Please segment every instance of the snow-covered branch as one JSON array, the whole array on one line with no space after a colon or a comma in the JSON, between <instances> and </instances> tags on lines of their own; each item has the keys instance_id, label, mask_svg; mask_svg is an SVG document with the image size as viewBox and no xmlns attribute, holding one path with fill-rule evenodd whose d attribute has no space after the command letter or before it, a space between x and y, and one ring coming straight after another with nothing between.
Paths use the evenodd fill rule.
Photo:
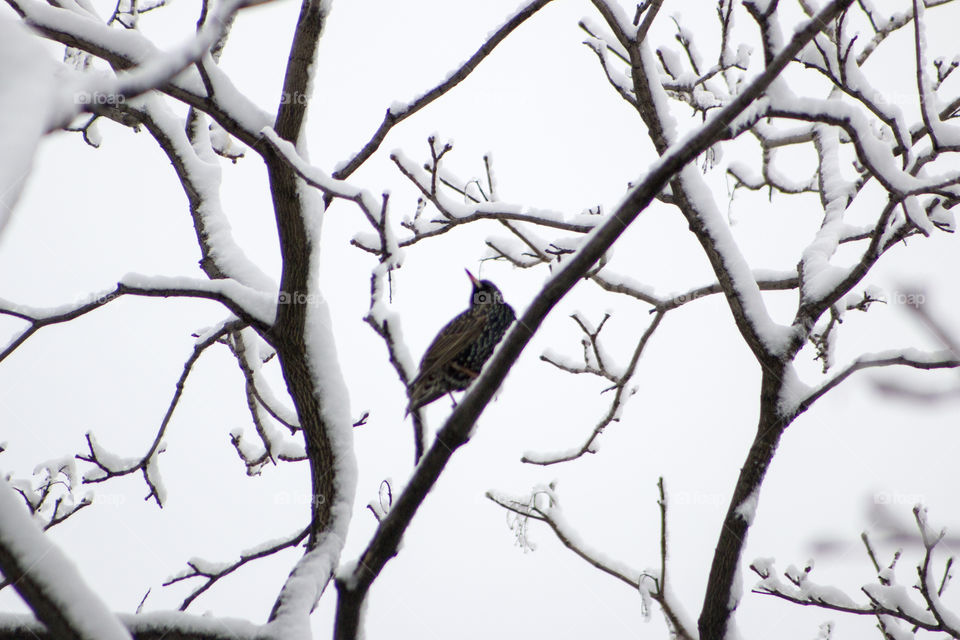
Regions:
<instances>
[{"instance_id":1,"label":"snow-covered branch","mask_svg":"<svg viewBox=\"0 0 960 640\"><path fill-rule=\"evenodd\" d=\"M414 221L408 228L415 233L413 237L400 241L399 246L406 247L426 238L442 234L457 226L480 220L499 220L529 223L540 226L584 235L595 228L597 221L585 215L567 219L557 213L498 202L478 202L472 205L460 202L448 196L437 187L439 167L438 160L429 165L429 172L421 170L416 162L400 153L394 153L390 157L402 174L415 185L425 198L434 205L442 217L428 221Z\"/></svg>"},{"instance_id":2,"label":"snow-covered branch","mask_svg":"<svg viewBox=\"0 0 960 640\"><path fill-rule=\"evenodd\" d=\"M379 204L372 194L363 189L354 187L345 181L331 176L306 162L297 152L293 144L279 137L272 128L266 127L262 132L264 139L291 168L311 186L318 189L328 196L340 198L352 201L358 205L369 220L374 220Z\"/></svg>"},{"instance_id":3,"label":"snow-covered branch","mask_svg":"<svg viewBox=\"0 0 960 640\"><path fill-rule=\"evenodd\" d=\"M196 36L174 51L162 53L136 31L119 31L77 12L31 0L5 0L31 26L50 38L101 57L126 72L123 76L78 75L73 78L72 105L65 105L58 122L48 123L54 128L66 126L73 117L84 111L98 113L103 105L109 107L154 89L173 87L179 98L200 104L207 98L203 84L184 81L182 77L191 75L189 69L203 57L222 35L233 14L248 5L260 4L263 0L230 0L220 3ZM225 79L222 74L216 74L218 80ZM192 76L199 80L199 72Z\"/></svg>"},{"instance_id":4,"label":"snow-covered branch","mask_svg":"<svg viewBox=\"0 0 960 640\"><path fill-rule=\"evenodd\" d=\"M134 640L168 640L172 637L184 640L262 640L263 634L262 627L240 619L234 618L193 615L179 612L152 612L148 613L128 614L121 613L116 616ZM10 614L0 615L0 640L60 640L66 636L56 635L31 616Z\"/></svg>"},{"instance_id":5,"label":"snow-covered branch","mask_svg":"<svg viewBox=\"0 0 960 640\"><path fill-rule=\"evenodd\" d=\"M621 372L611 372L607 365L598 342L599 333L606 319L591 333L578 318L578 323L587 336L584 340L584 366L571 366L558 361L556 357L546 354L542 355L541 359L570 373L588 373L602 377L614 383L603 392L614 390L614 396L607 411L581 446L562 452L547 453L527 452L523 455L522 461L530 464L547 465L574 460L588 453L596 453L599 446L598 439L605 429L613 422L619 421L626 401L636 390L626 388L635 372L645 346L665 315L666 311L660 310L656 314L650 324L642 334L625 369ZM588 346L592 349L593 357L591 358ZM595 361L595 365L590 363L591 359Z\"/></svg>"},{"instance_id":6,"label":"snow-covered branch","mask_svg":"<svg viewBox=\"0 0 960 640\"><path fill-rule=\"evenodd\" d=\"M663 611L669 627L676 637L685 640L691 640L696 637L693 625L666 586L667 547L666 526L667 503L662 478L659 483L660 497L658 504L661 510L661 533L660 570L639 571L607 556L599 550L588 545L566 518L553 485L536 487L527 498L515 498L491 491L486 492L487 498L518 517L518 522L513 525L521 529L519 535L526 537L526 520L535 520L547 524L561 543L592 566L639 591L646 611L647 599L657 602ZM524 538L520 543L529 546L530 542Z\"/></svg>"},{"instance_id":7,"label":"snow-covered branch","mask_svg":"<svg viewBox=\"0 0 960 640\"><path fill-rule=\"evenodd\" d=\"M642 572L606 557L599 550L592 548L581 540L579 535L566 519L558 500L555 489L550 486L535 487L530 496L525 498L514 498L492 491L486 492L486 497L500 506L522 517L543 522L549 526L563 544L594 567L635 589L639 589Z\"/></svg>"},{"instance_id":8,"label":"snow-covered branch","mask_svg":"<svg viewBox=\"0 0 960 640\"><path fill-rule=\"evenodd\" d=\"M77 490L82 483L76 467L76 462L71 456L47 461L36 466L32 475L39 478L37 484L28 479L7 478L12 489L20 495L35 521L42 524L43 531L47 531L93 503L92 495L88 493L82 496L77 495ZM10 579L0 580L0 589L10 585Z\"/></svg>"},{"instance_id":9,"label":"snow-covered branch","mask_svg":"<svg viewBox=\"0 0 960 640\"><path fill-rule=\"evenodd\" d=\"M209 281L185 278L146 277L130 273L114 289L92 294L77 302L50 308L36 308L0 300L0 315L7 315L27 321L30 325L15 336L0 353L0 362L39 330L51 325L68 322L97 309L122 296L203 298L220 302L246 323L264 333L268 331L272 323L276 300L274 296L250 288L230 280Z\"/></svg>"},{"instance_id":10,"label":"snow-covered branch","mask_svg":"<svg viewBox=\"0 0 960 640\"><path fill-rule=\"evenodd\" d=\"M308 529L304 529L292 535L282 539L265 542L253 548L243 551L238 559L232 562L211 562L194 558L187 562L188 568L164 582L164 587L180 582L198 578L204 581L200 586L194 588L181 604L178 610L185 611L192 602L219 581L250 562L270 556L289 548L296 547L307 537Z\"/></svg>"},{"instance_id":11,"label":"snow-covered branch","mask_svg":"<svg viewBox=\"0 0 960 640\"><path fill-rule=\"evenodd\" d=\"M450 91L474 71L487 56L518 27L548 4L551 0L534 0L522 6L498 28L494 30L488 38L471 57L450 74L439 84L417 98L405 104L394 104L388 108L381 124L368 141L358 152L336 169L333 178L342 179L347 178L368 159L380 146L393 126L411 116Z\"/></svg>"},{"instance_id":12,"label":"snow-covered branch","mask_svg":"<svg viewBox=\"0 0 960 640\"><path fill-rule=\"evenodd\" d=\"M582 363L555 347L540 358L551 366L607 386L609 407L586 428L585 441L563 452L525 454L524 462L545 465L595 454L606 426L622 419L650 339L671 310L718 293L760 369L756 434L743 463L715 547L699 621L687 620L667 586L667 496L660 483L660 568L639 573L583 543L563 516L553 487L538 487L528 499L488 496L524 522L543 522L575 554L661 606L676 637L718 640L733 635L743 553L768 469L787 426L858 370L898 365L918 369L960 369L957 342L934 354L908 349L861 355L838 371L832 367L838 341L855 323L840 325L847 309L866 311L877 298L870 276L888 250L956 227L952 210L960 201L957 59L930 60L936 47L925 39L937 7L950 0L913 0L891 16L868 0L798 1L806 20L792 7L765 0L718 0L712 41L661 0L648 0L627 11L617 0L591 0L595 16L580 23L610 97L649 137L628 144L629 161L644 171L612 207L606 194L589 195L587 210L560 212L498 199L489 156L484 178L463 179L450 169L451 145L431 135L425 164L401 151L379 157L396 165L390 179L414 186L419 201L408 216L388 212L402 198L365 182L377 173L364 169L395 126L452 91L550 0L527 0L436 86L408 102L394 102L362 148L329 172L309 160L306 96L327 84L313 76L331 1L301 0L285 69L279 106L270 114L239 93L218 60L234 12L261 0L203 0L196 33L181 47L165 53L135 28L139 16L168 0L119 0L107 24L92 14L88 1L5 0L23 18L13 31L0 21L0 55L25 39L35 44L22 58L40 58L42 37L69 47L67 65L28 65L19 73L14 93L50 68L69 80L23 97L46 107L31 145L54 127L69 126L96 147L98 117L149 131L171 162L185 193L199 248L201 278L124 277L116 287L66 305L41 310L0 300L0 313L22 324L0 353L0 362L41 329L82 317L121 296L198 298L221 303L230 316L198 337L144 455L121 457L104 448L91 433L82 456L86 484L142 472L151 498L162 504L165 495L158 462L168 425L200 354L217 342L228 347L244 379L244 399L256 434L231 431L231 442L250 476L281 460L309 462L312 518L305 531L251 549L224 563L194 560L167 584L200 578L180 608L250 561L306 543L263 626L168 616L90 617L140 638L311 637L311 614L334 576L338 598L334 636L339 640L360 638L368 591L403 545L412 521L541 324L580 280L594 280L588 295L640 308L641 324L625 346L584 319L604 312L576 313L583 346ZM378 526L356 562L341 563L358 481L353 445L353 417L349 389L338 361L338 347L354 362L352 335L331 329L341 318L324 286L342 286L340 266L320 230L328 205L338 199L356 204L363 217L351 243L374 257L366 322L386 345L382 360L406 388L415 373L393 287L407 253L450 241L453 229L494 226L498 233L477 243L487 259L542 273L543 284L482 370L430 442L420 412L413 415L415 466L408 480L387 485L390 499L371 506ZM877 617L889 638L905 636L912 626L955 634L960 625L943 604L929 555L941 539L916 515L927 554L912 601L889 580L865 589L866 604L809 581L809 569L790 570L782 583L767 565L754 563L766 593L794 603ZM279 284L249 258L233 235L221 196L221 169L242 155L242 143L264 161L276 231ZM706 257L707 275L663 289L659 279L685 273L634 251L624 231L650 206L675 217ZM806 243L775 270L752 264L737 209L761 202L749 191L768 191L772 210L785 200L808 225ZM21 480L14 487L40 527L51 527L90 503L74 496L74 459L39 466L40 485ZM909 87L910 109L890 99L869 55L909 23L916 74ZM43 593L26 597L47 629L35 621L0 618L0 637L75 637L73 603L44 602ZM16 199L30 155L17 146L0 172L0 209ZM810 343L824 367L813 388L800 381L798 357ZM0 552L7 543L0 521Z\"/></svg>"},{"instance_id":13,"label":"snow-covered branch","mask_svg":"<svg viewBox=\"0 0 960 640\"><path fill-rule=\"evenodd\" d=\"M20 502L6 480L0 474L0 571L11 583L53 637L83 640L130 640L130 634L82 578L76 567L45 535Z\"/></svg>"},{"instance_id":14,"label":"snow-covered branch","mask_svg":"<svg viewBox=\"0 0 960 640\"><path fill-rule=\"evenodd\" d=\"M373 269L370 278L370 306L364 320L383 341L387 351L389 361L405 391L416 375L414 361L402 339L402 325L400 316L389 308L389 303L392 299L392 273L402 262L403 254L390 228L387 215L389 199L385 194L378 218L373 222L379 238L378 263ZM414 464L419 463L427 446L422 410L418 409L412 412L414 451Z\"/></svg>"},{"instance_id":15,"label":"snow-covered branch","mask_svg":"<svg viewBox=\"0 0 960 640\"><path fill-rule=\"evenodd\" d=\"M154 60L163 58L164 54L139 31L115 29L65 8L59 8L34 0L6 0L9 5L22 16L25 22L48 38L104 59L116 69L122 70L140 67ZM188 68L160 88L165 93L209 114L226 130L249 146L254 147L262 128L271 124L271 117L238 91L223 71L216 65L205 65L205 71L216 93L208 95L207 88L198 70L194 67Z\"/></svg>"},{"instance_id":16,"label":"snow-covered branch","mask_svg":"<svg viewBox=\"0 0 960 640\"><path fill-rule=\"evenodd\" d=\"M83 475L83 483L98 483L140 471L149 490L145 499L154 499L161 508L166 500L166 491L159 471L158 456L166 449L163 440L168 425L183 393L187 379L194 365L205 350L222 339L226 334L241 329L242 323L236 320L228 320L199 338L190 356L184 364L182 373L176 384L174 393L151 446L143 456L123 459L105 450L89 431L86 435L88 453L76 455L77 459L93 464L95 468Z\"/></svg>"},{"instance_id":17,"label":"snow-covered branch","mask_svg":"<svg viewBox=\"0 0 960 640\"><path fill-rule=\"evenodd\" d=\"M819 386L796 405L795 412L799 414L806 410L818 399L841 383L854 373L863 369L892 366L904 366L917 369L928 370L960 367L960 361L955 354L948 350L936 352L923 352L916 349L903 349L862 355L828 380Z\"/></svg>"},{"instance_id":18,"label":"snow-covered branch","mask_svg":"<svg viewBox=\"0 0 960 640\"><path fill-rule=\"evenodd\" d=\"M749 567L762 579L754 588L755 593L770 595L795 604L820 608L844 613L877 617L884 638L913 636L916 629L944 633L953 638L960 638L960 616L946 607L941 599L948 582L949 571L954 558L949 559L939 585L933 573L932 554L945 535L943 531L935 531L927 524L925 508L917 504L913 511L925 553L917 568L917 583L913 590L897 583L894 568L900 556L898 551L889 567L882 567L864 533L864 539L870 559L877 571L877 583L866 584L861 589L868 601L864 603L857 602L839 588L815 583L810 578L813 567L811 562L801 570L791 565L784 573L786 583L776 574L772 558L755 559ZM918 591L923 599L919 603L910 593Z\"/></svg>"},{"instance_id":19,"label":"snow-covered branch","mask_svg":"<svg viewBox=\"0 0 960 640\"><path fill-rule=\"evenodd\" d=\"M507 334L497 350L438 433L435 442L427 452L353 569L348 575L338 576L338 638L355 638L360 622L360 611L369 588L389 559L396 555L400 541L410 522L455 451L468 441L477 419L535 332L555 305L603 256L626 229L684 167L711 146L726 129L728 124L756 100L804 45L838 12L852 0L834 0L814 19L801 26L781 53L725 107L714 112L707 122L669 148L648 170L611 214L558 269ZM722 593L717 595L724 607L728 600ZM726 626L727 610L721 622L720 631Z\"/></svg>"},{"instance_id":20,"label":"snow-covered branch","mask_svg":"<svg viewBox=\"0 0 960 640\"><path fill-rule=\"evenodd\" d=\"M295 413L291 409L284 406L274 396L262 374L258 338L250 329L233 332L224 340L234 356L246 382L245 390L249 412L262 446L252 445L245 441L241 429L236 429L231 434L231 441L246 467L248 475L257 475L267 463L276 464L277 460L289 462L305 460L307 456L301 439L291 439L272 423L271 418L295 433L300 430Z\"/></svg>"},{"instance_id":21,"label":"snow-covered branch","mask_svg":"<svg viewBox=\"0 0 960 640\"><path fill-rule=\"evenodd\" d=\"M136 113L137 122L145 126L169 159L179 179L189 203L191 216L201 254L200 268L212 279L230 278L255 289L270 291L277 289L276 283L252 262L234 239L228 217L223 208L220 195L221 175L212 133L206 125L207 119L201 116L199 111L192 110L186 119L178 117L161 96L151 94L122 105L124 109Z\"/></svg>"}]
</instances>

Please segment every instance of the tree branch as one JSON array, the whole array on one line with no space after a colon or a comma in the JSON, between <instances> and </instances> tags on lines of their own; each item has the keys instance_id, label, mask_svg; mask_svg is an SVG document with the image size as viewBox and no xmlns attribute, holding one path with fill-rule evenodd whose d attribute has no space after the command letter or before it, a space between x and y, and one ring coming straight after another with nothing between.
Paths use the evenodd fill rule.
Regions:
<instances>
[{"instance_id":1,"label":"tree branch","mask_svg":"<svg viewBox=\"0 0 960 640\"><path fill-rule=\"evenodd\" d=\"M130 635L81 577L76 567L44 534L21 504L5 479L0 475L0 570L5 578L11 581L19 594L53 637L59 640L129 640Z\"/></svg>"},{"instance_id":2,"label":"tree branch","mask_svg":"<svg viewBox=\"0 0 960 640\"><path fill-rule=\"evenodd\" d=\"M194 560L188 562L188 569L163 583L163 586L169 586L176 583L194 578L202 578L206 580L201 586L197 587L184 599L179 608L180 611L185 611L195 599L201 595L219 581L250 562L273 555L283 550L297 546L306 538L309 528L305 528L301 531L286 538L259 546L253 549L242 552L237 560L231 563L219 563L211 564Z\"/></svg>"},{"instance_id":3,"label":"tree branch","mask_svg":"<svg viewBox=\"0 0 960 640\"><path fill-rule=\"evenodd\" d=\"M798 403L795 414L799 415L808 409L817 400L844 381L852 374L863 369L898 365L919 369L928 370L960 367L960 360L950 351L926 354L913 349L900 351L892 351L869 355L862 355L842 370L809 394L803 400Z\"/></svg>"},{"instance_id":4,"label":"tree branch","mask_svg":"<svg viewBox=\"0 0 960 640\"><path fill-rule=\"evenodd\" d=\"M338 600L335 639L344 640L357 637L360 625L360 610L368 590L388 560L396 555L401 538L429 491L436 482L455 451L468 441L475 422L530 339L548 313L604 254L630 224L656 197L678 171L704 151L725 131L730 122L755 100L823 25L853 0L833 0L817 17L800 28L784 49L767 68L727 105L713 114L703 126L665 152L652 166L605 222L591 234L583 245L551 278L514 325L437 435L436 441L427 452L393 507L381 523L353 571L337 578ZM718 594L718 603L726 603L727 599ZM725 629L726 616L721 623Z\"/></svg>"},{"instance_id":5,"label":"tree branch","mask_svg":"<svg viewBox=\"0 0 960 640\"><path fill-rule=\"evenodd\" d=\"M633 377L640 357L647 343L665 315L666 311L659 310L650 324L641 336L625 371L617 376L612 376L614 383L615 395L606 414L594 428L587 440L579 448L564 452L549 454L535 454L531 452L525 453L521 460L526 463L545 466L574 460L588 453L596 453L598 446L596 442L608 425L615 421L619 421L625 401L626 386Z\"/></svg>"},{"instance_id":6,"label":"tree branch","mask_svg":"<svg viewBox=\"0 0 960 640\"><path fill-rule=\"evenodd\" d=\"M97 483L141 471L149 490L146 500L153 498L161 508L166 497L156 467L157 457L161 451L160 446L168 425L183 393L186 381L194 365L206 348L218 342L222 336L239 329L243 326L242 322L235 320L223 323L217 330L209 332L195 344L193 352L184 364L182 373L175 386L175 391L152 444L146 454L136 461L118 466L111 455L106 455L96 442L92 434L88 432L86 436L89 451L88 455L77 454L75 458L94 464L98 469L97 473L84 475L83 483Z\"/></svg>"},{"instance_id":7,"label":"tree branch","mask_svg":"<svg viewBox=\"0 0 960 640\"><path fill-rule=\"evenodd\" d=\"M381 124L366 144L351 158L345 162L334 172L333 177L337 179L346 179L368 159L379 147L393 126L406 119L449 91L472 73L487 56L520 25L542 8L548 4L551 0L535 0L521 8L487 39L475 53L462 65L437 86L404 106L388 108Z\"/></svg>"},{"instance_id":8,"label":"tree branch","mask_svg":"<svg viewBox=\"0 0 960 640\"><path fill-rule=\"evenodd\" d=\"M642 597L648 597L658 603L663 611L668 625L679 640L694 640L689 622L685 621L678 604L666 592L663 579L666 557L666 503L663 492L661 479L659 485L661 498L658 502L661 510L661 572L659 576L635 570L609 558L586 545L566 520L553 486L535 488L528 500L513 499L491 491L486 492L486 497L498 505L522 518L540 521L548 525L561 543L592 566L641 592ZM649 585L651 581L655 585L652 590Z\"/></svg>"}]
</instances>

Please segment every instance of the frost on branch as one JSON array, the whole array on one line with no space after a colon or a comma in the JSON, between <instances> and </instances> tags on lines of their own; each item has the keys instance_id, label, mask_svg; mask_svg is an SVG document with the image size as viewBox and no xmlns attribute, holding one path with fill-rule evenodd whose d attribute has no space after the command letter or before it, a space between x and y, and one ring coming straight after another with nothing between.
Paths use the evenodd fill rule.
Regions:
<instances>
[{"instance_id":1,"label":"frost on branch","mask_svg":"<svg viewBox=\"0 0 960 640\"><path fill-rule=\"evenodd\" d=\"M881 638L914 638L917 630L944 633L953 638L960 638L960 616L943 603L942 597L950 582L954 557L949 557L941 569L936 568L933 558L933 551L943 540L946 531L933 529L928 523L926 509L918 504L913 510L923 556L916 568L916 581L911 588L898 583L895 569L901 557L901 551L897 550L888 566L881 565L875 549L866 532L862 536L867 554L877 575L877 582L864 585L860 590L865 598L857 600L839 588L818 584L810 578L813 568L812 560L801 571L791 565L783 574L783 579L777 575L772 558L755 559L750 568L762 579L754 588L755 593L770 595L792 603L852 614L876 617Z\"/></svg>"},{"instance_id":2,"label":"frost on branch","mask_svg":"<svg viewBox=\"0 0 960 640\"><path fill-rule=\"evenodd\" d=\"M130 640L130 634L83 579L74 563L44 535L38 524L24 508L5 479L0 478L0 572L15 588L52 636L82 640Z\"/></svg>"},{"instance_id":3,"label":"frost on branch","mask_svg":"<svg viewBox=\"0 0 960 640\"><path fill-rule=\"evenodd\" d=\"M568 521L560 505L555 483L535 487L529 496L521 498L510 497L495 491L487 491L487 498L502 507L513 518L508 522L517 538L517 544L525 551L534 551L536 547L529 537L529 521L538 521L547 524L560 542L592 566L637 590L645 618L649 620L651 602L656 602L663 612L668 627L675 636L682 640L691 640L695 637L694 626L677 600L667 582L667 500L663 478L658 481L660 518L660 565L658 569L636 570L617 560L609 557L600 550L588 544Z\"/></svg>"},{"instance_id":4,"label":"frost on branch","mask_svg":"<svg viewBox=\"0 0 960 640\"><path fill-rule=\"evenodd\" d=\"M531 202L504 202L497 191L516 176L495 179L489 154L476 177L451 170L452 144L432 135L424 152L398 151L390 156L399 179L420 199L414 204L363 183L359 170L396 126L458 86L509 34L548 3L530 0L494 27L469 58L412 101L392 103L368 140L330 172L307 161L306 107L289 97L314 93L314 60L330 2L305 0L294 32L279 110L268 114L240 92L218 63L234 10L252 3L203 3L195 39L166 55L135 27L163 1L120 0L107 22L91 13L88 4L6 0L37 34L70 47L65 86L79 85L82 96L129 97L122 105L80 107L51 101L51 112L24 119L29 158L38 137L61 126L81 131L90 145L107 144L97 133L98 118L146 131L165 154L183 188L205 278L125 277L101 299L43 311L0 301L0 311L22 323L0 355L0 361L47 327L87 315L121 296L200 298L224 311L220 324L199 333L164 415L148 431L154 443L134 456L105 447L90 435L83 455L89 482L142 472L152 499L164 500L160 473L164 434L193 364L207 346L226 345L237 363L255 436L232 429L231 440L247 473L256 474L283 460L308 460L313 484L306 553L290 574L261 634L305 639L311 632L309 615L336 572L339 598L335 636L360 637L365 594L386 563L400 551L408 526L455 450L466 443L488 401L549 311L579 282L596 296L621 303L611 322L636 317L626 346L616 344L601 311L575 310L581 341L551 345L542 365L604 384L603 407L565 452L527 456L530 463L566 462L588 453L604 454L597 444L605 427L628 417L636 373L648 365L646 346L656 330L674 321L678 309L714 296L759 370L756 435L735 485L716 545L699 623L686 619L669 590L666 563L666 496L661 484L661 567L638 572L588 546L565 518L554 486L539 486L526 498L492 497L513 516L520 541L528 546L531 525L542 521L581 558L636 590L641 607L659 604L678 637L731 638L741 591L743 540L762 513L760 488L785 429L821 397L864 368L957 368L956 350L884 349L838 361L852 324L841 322L847 310L865 311L864 325L874 319L878 296L872 287L873 267L892 250L916 251L955 226L952 210L958 200L955 60L939 58L924 34L942 1L919 2L890 17L865 0L787 3L725 0L715 3L714 39L665 2L653 1L634 7L606 0L586 4L585 51L614 103L635 117L636 131L649 140L630 140L635 176L621 193L593 195L558 212ZM409 251L445 241L453 230L485 228L477 247L484 257L535 274L544 284L493 360L431 443L418 415L414 419L415 468L402 489L371 504L378 526L360 558L336 568L347 537L356 478L350 414L325 295L319 222L334 201L343 201L359 220L352 244L371 256L366 321L385 344L385 358L405 388L414 370L396 303L398 276ZM229 168L242 148L265 163L279 240L280 287L245 255L231 234L230 215L220 200L221 168ZM658 270L636 266L626 228L649 206L677 220L708 270L665 291ZM750 258L735 223L761 189L769 197L759 216L793 202L808 222L802 247L775 270ZM889 103L869 57L905 26L912 26L911 55L917 66L911 108ZM298 543L300 532L222 562L191 561L178 577L204 589L261 553ZM21 485L24 501L43 512L43 486L63 474L60 463L41 471L41 485ZM786 582L823 601L840 596L811 582L810 569L788 570ZM802 379L800 361L814 354L823 371ZM288 395L270 385L267 366L280 368ZM794 150L809 155L811 165L794 172L789 161ZM164 624L174 631L184 619L170 616ZM91 56L105 74L89 74ZM930 611L943 611L930 594Z\"/></svg>"},{"instance_id":5,"label":"frost on branch","mask_svg":"<svg viewBox=\"0 0 960 640\"><path fill-rule=\"evenodd\" d=\"M48 530L93 503L93 493L88 491L79 496L79 490L82 484L76 465L76 461L72 456L39 463L33 470L33 478L14 479L9 476L6 478L13 490L20 494L34 519L44 530Z\"/></svg>"}]
</instances>

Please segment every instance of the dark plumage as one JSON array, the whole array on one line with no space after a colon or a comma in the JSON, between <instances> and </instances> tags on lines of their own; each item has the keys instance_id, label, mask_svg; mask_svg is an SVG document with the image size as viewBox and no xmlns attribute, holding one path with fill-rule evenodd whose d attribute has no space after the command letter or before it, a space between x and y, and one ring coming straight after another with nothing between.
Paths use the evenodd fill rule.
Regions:
<instances>
[{"instance_id":1,"label":"dark plumage","mask_svg":"<svg viewBox=\"0 0 960 640\"><path fill-rule=\"evenodd\" d=\"M500 290L488 280L479 281L467 270L473 286L469 308L442 328L426 351L420 363L418 375L410 384L408 391L409 399L407 413L414 411L449 392L463 390L478 376L483 366L515 318L514 309L504 302Z\"/></svg>"}]
</instances>

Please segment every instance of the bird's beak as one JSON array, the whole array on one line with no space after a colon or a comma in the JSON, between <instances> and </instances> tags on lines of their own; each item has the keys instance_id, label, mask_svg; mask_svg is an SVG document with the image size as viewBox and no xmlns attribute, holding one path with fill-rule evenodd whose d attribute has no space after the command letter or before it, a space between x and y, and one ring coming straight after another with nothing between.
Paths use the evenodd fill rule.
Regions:
<instances>
[{"instance_id":1,"label":"bird's beak","mask_svg":"<svg viewBox=\"0 0 960 640\"><path fill-rule=\"evenodd\" d=\"M480 283L477 279L469 270L465 269L466 274L470 278L471 282L474 287L478 287Z\"/></svg>"}]
</instances>

